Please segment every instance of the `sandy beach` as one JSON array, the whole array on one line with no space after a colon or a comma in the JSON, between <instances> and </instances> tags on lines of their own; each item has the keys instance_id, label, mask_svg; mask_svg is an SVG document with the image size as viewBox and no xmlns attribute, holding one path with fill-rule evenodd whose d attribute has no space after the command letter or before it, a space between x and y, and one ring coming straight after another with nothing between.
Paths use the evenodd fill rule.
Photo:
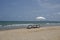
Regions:
<instances>
[{"instance_id":1,"label":"sandy beach","mask_svg":"<svg viewBox=\"0 0 60 40\"><path fill-rule=\"evenodd\" d=\"M60 40L60 26L53 26L55 27L51 26L53 27L44 27L32 29L25 29L27 28L20 29L16 29L10 30L0 31L0 40Z\"/></svg>"}]
</instances>

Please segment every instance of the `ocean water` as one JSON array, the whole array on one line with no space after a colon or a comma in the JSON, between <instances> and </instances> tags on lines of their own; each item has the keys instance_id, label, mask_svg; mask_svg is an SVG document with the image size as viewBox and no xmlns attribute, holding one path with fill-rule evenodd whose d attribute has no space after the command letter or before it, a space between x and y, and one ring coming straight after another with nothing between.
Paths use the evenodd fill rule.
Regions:
<instances>
[{"instance_id":1,"label":"ocean water","mask_svg":"<svg viewBox=\"0 0 60 40\"><path fill-rule=\"evenodd\" d=\"M21 28L25 28L29 25L31 25L38 24L42 26L40 27L47 26L60 26L60 21L0 21L0 30L3 29L12 29Z\"/></svg>"}]
</instances>

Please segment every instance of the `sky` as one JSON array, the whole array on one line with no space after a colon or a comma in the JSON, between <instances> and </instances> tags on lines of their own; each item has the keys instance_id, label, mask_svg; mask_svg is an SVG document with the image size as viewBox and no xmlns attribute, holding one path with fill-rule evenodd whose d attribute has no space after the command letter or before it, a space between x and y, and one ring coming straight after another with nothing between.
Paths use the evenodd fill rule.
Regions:
<instances>
[{"instance_id":1,"label":"sky","mask_svg":"<svg viewBox=\"0 0 60 40\"><path fill-rule=\"evenodd\" d=\"M36 17L43 17L47 20L52 21L60 21L60 0L0 0L0 21L37 21Z\"/></svg>"}]
</instances>

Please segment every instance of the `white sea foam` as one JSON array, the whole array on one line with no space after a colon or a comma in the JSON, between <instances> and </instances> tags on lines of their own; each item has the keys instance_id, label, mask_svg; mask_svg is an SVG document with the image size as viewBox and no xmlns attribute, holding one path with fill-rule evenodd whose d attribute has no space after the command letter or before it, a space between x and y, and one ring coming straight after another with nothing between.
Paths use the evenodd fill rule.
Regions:
<instances>
[{"instance_id":1,"label":"white sea foam","mask_svg":"<svg viewBox=\"0 0 60 40\"><path fill-rule=\"evenodd\" d=\"M0 29L2 26L3 25L0 25Z\"/></svg>"},{"instance_id":2,"label":"white sea foam","mask_svg":"<svg viewBox=\"0 0 60 40\"><path fill-rule=\"evenodd\" d=\"M2 26L1 24L0 26Z\"/></svg>"},{"instance_id":3,"label":"white sea foam","mask_svg":"<svg viewBox=\"0 0 60 40\"><path fill-rule=\"evenodd\" d=\"M30 24L13 24L11 25L6 25L3 27L27 27L28 25L32 25Z\"/></svg>"},{"instance_id":4,"label":"white sea foam","mask_svg":"<svg viewBox=\"0 0 60 40\"><path fill-rule=\"evenodd\" d=\"M1 29L6 28L10 29L15 28L24 28L25 26L25 28L29 25L35 25L33 24L11 24L7 25L0 25L0 29L3 28ZM48 23L44 24L40 24L40 26L44 27L45 26L49 26L60 25L60 23Z\"/></svg>"}]
</instances>

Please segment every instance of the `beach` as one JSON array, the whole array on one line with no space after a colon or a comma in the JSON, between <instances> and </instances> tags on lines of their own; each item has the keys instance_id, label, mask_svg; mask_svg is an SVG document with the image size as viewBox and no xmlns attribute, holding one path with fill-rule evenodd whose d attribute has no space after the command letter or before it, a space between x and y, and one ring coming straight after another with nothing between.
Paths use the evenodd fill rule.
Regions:
<instances>
[{"instance_id":1,"label":"beach","mask_svg":"<svg viewBox=\"0 0 60 40\"><path fill-rule=\"evenodd\" d=\"M6 30L0 31L0 40L60 40L60 26L50 26L52 27L48 26L50 27L46 27L36 28L28 29L24 28L22 29L18 29Z\"/></svg>"}]
</instances>

